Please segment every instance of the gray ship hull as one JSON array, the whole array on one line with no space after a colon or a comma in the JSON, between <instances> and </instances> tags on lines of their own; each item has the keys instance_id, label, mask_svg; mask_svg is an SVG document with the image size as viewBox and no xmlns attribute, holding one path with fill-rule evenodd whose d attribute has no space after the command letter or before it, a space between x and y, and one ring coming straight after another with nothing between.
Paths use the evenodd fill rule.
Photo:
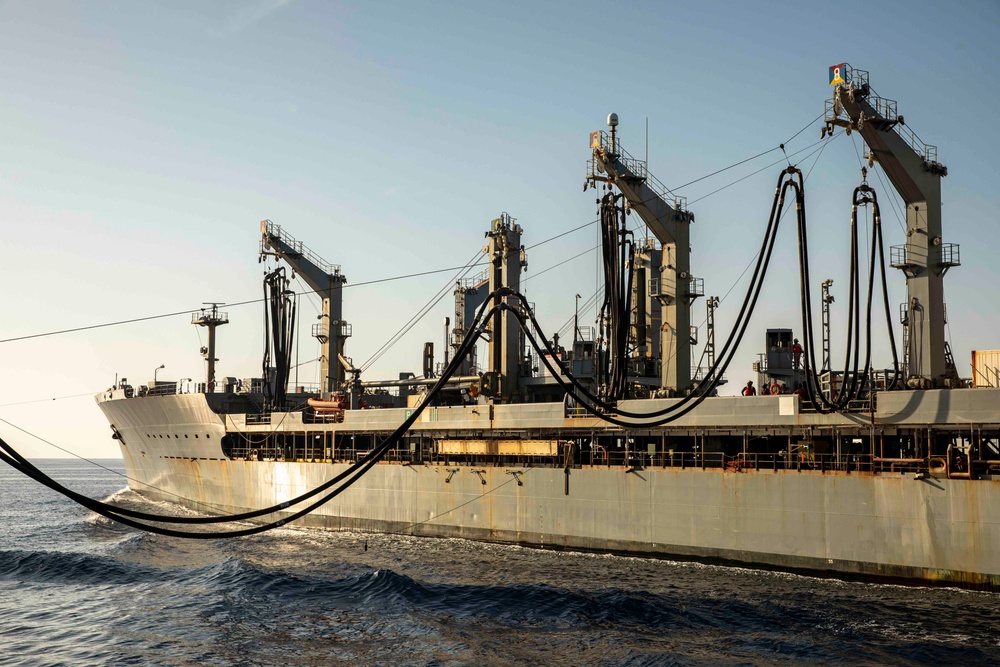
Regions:
<instances>
[{"instance_id":1,"label":"gray ship hull","mask_svg":"<svg viewBox=\"0 0 1000 667\"><path fill-rule=\"evenodd\" d=\"M689 557L816 572L891 578L1000 589L1000 479L954 479L909 473L781 468L765 470L689 467L598 465L475 465L438 463L380 463L343 493L300 522L305 525L336 529L462 538L546 547L620 552L667 557ZM119 437L130 486L141 494L211 512L226 513L274 505L311 490L347 468L349 463L230 459L222 453L221 436L247 426L244 415L218 415L201 394L126 399L108 392L97 400ZM951 393L949 401L971 400L967 410L981 418L996 402L997 392ZM292 422L267 425L265 429L302 428L300 415L288 414ZM398 423L400 411L378 410L370 418ZM905 419L920 419L920 405L910 405ZM441 424L437 417L420 422L424 426ZM533 419L545 420L539 407ZM741 408L749 403L725 403Z\"/></svg>"}]
</instances>

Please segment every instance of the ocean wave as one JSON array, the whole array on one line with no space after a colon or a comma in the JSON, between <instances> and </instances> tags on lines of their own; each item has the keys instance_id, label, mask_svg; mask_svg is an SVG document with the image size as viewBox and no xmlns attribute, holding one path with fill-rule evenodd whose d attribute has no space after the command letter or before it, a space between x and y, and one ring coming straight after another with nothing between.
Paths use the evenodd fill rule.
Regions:
<instances>
[{"instance_id":1,"label":"ocean wave","mask_svg":"<svg viewBox=\"0 0 1000 667\"><path fill-rule=\"evenodd\" d=\"M50 551L0 550L0 580L27 581L38 583L54 583L80 585L88 585L112 583L134 583L163 579L163 570L134 563L126 563L110 557L92 553Z\"/></svg>"},{"instance_id":2,"label":"ocean wave","mask_svg":"<svg viewBox=\"0 0 1000 667\"><path fill-rule=\"evenodd\" d=\"M607 622L656 628L683 628L712 624L686 612L678 601L658 595L612 588L583 593L543 584L478 585L420 582L409 576L385 568L350 571L339 577L329 572L290 571L286 569L273 571L238 558L228 558L221 562L189 572L190 580L237 596L268 597L286 601L289 606L305 609L338 607L382 609L396 613L406 609L465 618L493 617L513 623L527 622L594 623Z\"/></svg>"}]
</instances>

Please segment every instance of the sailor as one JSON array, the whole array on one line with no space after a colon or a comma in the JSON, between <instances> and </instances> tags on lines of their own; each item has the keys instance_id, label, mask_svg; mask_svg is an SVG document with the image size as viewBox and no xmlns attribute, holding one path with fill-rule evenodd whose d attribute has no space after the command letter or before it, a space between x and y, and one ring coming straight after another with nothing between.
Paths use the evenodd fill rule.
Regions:
<instances>
[{"instance_id":1,"label":"sailor","mask_svg":"<svg viewBox=\"0 0 1000 667\"><path fill-rule=\"evenodd\" d=\"M756 396L756 391L753 385L753 381L749 380L745 388L743 389L742 394L744 396Z\"/></svg>"},{"instance_id":2,"label":"sailor","mask_svg":"<svg viewBox=\"0 0 1000 667\"><path fill-rule=\"evenodd\" d=\"M801 358L802 352L802 347L799 343L798 339L796 337L793 341L792 349L793 359L793 368L798 369L800 365Z\"/></svg>"}]
</instances>

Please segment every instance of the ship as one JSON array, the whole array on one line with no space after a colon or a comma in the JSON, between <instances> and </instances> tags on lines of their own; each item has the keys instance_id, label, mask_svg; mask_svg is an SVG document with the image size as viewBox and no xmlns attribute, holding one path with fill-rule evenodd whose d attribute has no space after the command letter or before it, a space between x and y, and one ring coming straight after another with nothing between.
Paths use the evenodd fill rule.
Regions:
<instances>
[{"instance_id":1,"label":"ship","mask_svg":"<svg viewBox=\"0 0 1000 667\"><path fill-rule=\"evenodd\" d=\"M942 242L941 181L948 170L904 122L895 102L873 92L868 73L845 63L830 69L833 96L826 103L822 135L857 132L865 141L870 168L877 162L906 205L906 244L890 248L889 265L905 276L908 300L899 308L902 336L898 346L889 325L893 367L878 370L871 365L871 309L883 305L890 323L884 250L876 228L868 258L853 256L847 368L830 368L828 283L823 283L821 342L814 334L802 174L789 164L779 177L769 226L737 326L717 351L710 298L706 366L692 364L691 312L705 285L691 274L689 230L695 215L620 144L614 113L605 129L591 134L584 190L598 191L605 285L597 327L574 325L572 336L546 336L519 288L525 259L521 225L506 213L492 220L486 234L483 274L457 282L441 361L436 361L432 342L424 345L422 374L369 380L346 354L352 328L343 311L344 273L270 219L260 222L260 258L276 266L265 275L267 340L260 378L216 377L216 329L230 320L217 303L192 314L192 324L207 330L205 381L156 381L133 385L123 378L96 397L122 453L130 488L144 496L223 516L267 508L306 527L466 539L541 547L699 560L867 579L1000 589L1000 393L996 352L974 351L972 379L961 379L944 335L943 276L960 262L959 245ZM752 380L740 396L719 396L726 368L742 339L764 277L780 212L794 201L799 216L802 329L768 328ZM290 346L296 332L288 271L296 273L322 301L321 315L311 332L320 348L320 386L290 384ZM875 190L862 183L855 192L854 209L878 206ZM301 498L342 478L342 487L320 504ZM628 220L640 220L653 238L630 234ZM857 268L870 260L867 287Z\"/></svg>"}]
</instances>

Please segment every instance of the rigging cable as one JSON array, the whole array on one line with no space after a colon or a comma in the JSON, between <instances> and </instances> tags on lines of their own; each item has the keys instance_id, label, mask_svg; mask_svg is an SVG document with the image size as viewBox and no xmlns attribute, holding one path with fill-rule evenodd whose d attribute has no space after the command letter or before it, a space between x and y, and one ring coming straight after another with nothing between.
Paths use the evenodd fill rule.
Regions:
<instances>
[{"instance_id":1,"label":"rigging cable","mask_svg":"<svg viewBox=\"0 0 1000 667\"><path fill-rule=\"evenodd\" d=\"M425 407L429 405L455 372L471 347L487 327L489 317L499 306L494 305L487 313L485 308L491 301L492 293L477 312L472 328L439 380L403 423L375 449L335 477L310 491L286 502L259 510L220 517L179 517L151 514L122 508L86 497L63 486L43 473L0 438L0 459L35 480L105 517L131 527L167 536L197 539L216 539L251 535L282 526L308 514L346 490L382 458L385 454L413 424ZM323 492L345 479L345 483L305 508L279 520L240 530L216 532L201 532L181 531L142 523L133 519L140 518L147 521L180 524L211 524L245 520L287 509Z\"/></svg>"},{"instance_id":2,"label":"rigging cable","mask_svg":"<svg viewBox=\"0 0 1000 667\"><path fill-rule=\"evenodd\" d=\"M731 182L730 183L704 195L688 202L689 206L699 201L701 201L766 170L782 163L786 162L786 157L773 162L753 172ZM813 148L820 144L826 145L831 140L829 139L822 139L793 153L788 155L789 158ZM810 154L803 159L807 159L813 154Z\"/></svg>"},{"instance_id":3,"label":"rigging cable","mask_svg":"<svg viewBox=\"0 0 1000 667\"><path fill-rule=\"evenodd\" d=\"M557 355L547 356L533 335L532 329L543 332L522 294L512 293L522 301L522 308L512 308L502 298L512 291L505 289L489 295L479 309L471 329L442 376L418 407L381 445L332 480L297 498L277 506L243 514L220 517L168 517L137 512L92 500L68 490L43 474L0 439L0 458L22 472L106 517L137 528L172 536L205 539L253 534L278 527L307 514L345 490L376 463L413 423L425 406L429 404L452 375L486 327L491 315L498 310L510 310L534 348L559 384L590 411L605 421L625 426L639 425L650 426L671 422L695 408L717 385L722 373L730 362L744 334L757 300L770 259L784 202L784 194L790 187L795 190L797 209L800 213L800 257L805 257L804 214L803 178L800 170L790 167L779 176L767 230L750 286L734 328L710 374L712 380L704 391L700 390L659 411L647 413L632 413L596 399L564 367ZM325 491L346 478L346 482L310 506L284 519L242 530L212 533L180 531L140 523L127 518L140 516L153 521L173 523L216 523L254 518L290 507ZM654 422L630 423L601 411L610 409L613 414L644 419L679 412ZM609 267L625 256L625 243L621 248L607 254ZM483 318L487 305L499 295L501 299ZM589 400L584 400L563 377L564 374ZM803 289L807 286L808 267L806 262L803 266ZM869 296L874 275L874 266L869 277ZM807 290L803 305L804 313L809 305ZM545 351L553 352L543 335ZM882 278L885 283L884 254L880 253L883 263ZM786 175L795 175L799 180L785 179ZM815 355L814 346L810 344L810 355ZM522 311L526 313L531 322L530 327ZM692 399L693 404L681 410ZM873 234L881 226L874 225ZM872 258L876 246L872 244Z\"/></svg>"},{"instance_id":4,"label":"rigging cable","mask_svg":"<svg viewBox=\"0 0 1000 667\"><path fill-rule=\"evenodd\" d=\"M42 402L46 402L67 399L84 397L87 396L92 397L96 392L87 392L87 393L38 399L2 404L0 404L0 408L23 405Z\"/></svg>"},{"instance_id":5,"label":"rigging cable","mask_svg":"<svg viewBox=\"0 0 1000 667\"><path fill-rule=\"evenodd\" d=\"M810 153L803 158L802 159L803 162L816 154L816 158L813 162L808 172L803 180L807 180L813 169L814 169L826 146L834 137L831 136L824 141L817 142L787 157L795 156L804 151L815 146L820 143L824 144L819 148ZM740 281L749 269L754 263L758 255L755 255L750 261L747 266L726 292L720 299L720 303L725 301L726 299L732 291L738 285ZM738 180L733 182L726 186L706 195L695 201L699 201L708 197L726 188L761 172L765 170L761 169ZM765 169L778 164L785 160L779 160L766 167ZM799 134L809 126L806 126L801 130L793 136L793 138ZM707 318L701 322L704 324L707 320ZM667 360L669 361L672 360L672 357ZM783 217L784 212L780 213Z\"/></svg>"},{"instance_id":6,"label":"rigging cable","mask_svg":"<svg viewBox=\"0 0 1000 667\"><path fill-rule=\"evenodd\" d=\"M394 345L404 336L446 295L448 290L458 281L462 279L477 264L476 260L483 252L478 249L474 254L451 280L450 280L405 324L390 337L369 359L359 366L361 372L365 372Z\"/></svg>"},{"instance_id":7,"label":"rigging cable","mask_svg":"<svg viewBox=\"0 0 1000 667\"><path fill-rule=\"evenodd\" d=\"M25 335L0 340L0 344L18 341L123 325L180 316L189 316L193 309L184 310L109 322ZM346 284L344 288L358 287L464 269L465 266L452 267ZM526 251L535 248L574 232L584 229L600 221L594 220L527 247ZM718 171L676 188L677 190L720 173L778 149L776 147L751 158L745 159ZM738 179L719 189L690 202L699 201L740 182L781 162L778 161ZM261 303L264 299L251 299L226 304L230 308ZM815 119L783 143L788 143L815 122ZM816 145L812 144L790 155L794 156ZM486 262L473 265L478 266Z\"/></svg>"},{"instance_id":8,"label":"rigging cable","mask_svg":"<svg viewBox=\"0 0 1000 667\"><path fill-rule=\"evenodd\" d=\"M603 420L621 426L656 426L671 422L691 411L718 386L721 376L732 359L749 323L750 316L756 305L770 259L777 231L787 183L782 184L787 173L798 170L783 170L779 177L765 235L752 279L736 322L711 372L712 381L684 397L676 403L656 411L641 413L632 412L600 399L568 371L549 344L530 308L523 308L531 322L530 328L517 308L513 311L528 339L559 385L590 412L598 416ZM637 423L625 421L613 415L642 419L659 418L654 421ZM532 333L532 328L542 334L543 344L539 344Z\"/></svg>"}]
</instances>

